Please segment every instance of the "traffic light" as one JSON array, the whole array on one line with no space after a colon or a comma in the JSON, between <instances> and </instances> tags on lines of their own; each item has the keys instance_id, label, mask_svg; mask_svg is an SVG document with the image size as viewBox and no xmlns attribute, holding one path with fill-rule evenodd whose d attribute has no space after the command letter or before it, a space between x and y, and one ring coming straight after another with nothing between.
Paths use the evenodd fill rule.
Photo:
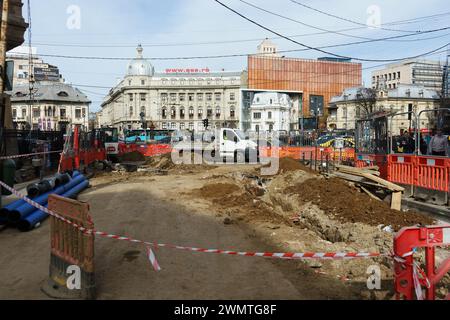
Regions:
<instances>
[{"instance_id":1,"label":"traffic light","mask_svg":"<svg viewBox=\"0 0 450 320\"><path fill-rule=\"evenodd\" d=\"M204 119L203 120L203 125L205 129L207 129L209 124L209 122L208 118Z\"/></svg>"}]
</instances>

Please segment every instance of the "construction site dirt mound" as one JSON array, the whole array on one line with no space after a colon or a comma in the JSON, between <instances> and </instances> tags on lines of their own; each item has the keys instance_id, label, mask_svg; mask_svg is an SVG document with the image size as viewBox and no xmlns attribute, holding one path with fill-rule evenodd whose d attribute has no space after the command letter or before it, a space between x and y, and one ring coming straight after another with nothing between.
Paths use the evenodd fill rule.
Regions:
<instances>
[{"instance_id":1,"label":"construction site dirt mound","mask_svg":"<svg viewBox=\"0 0 450 320\"><path fill-rule=\"evenodd\" d=\"M279 161L279 168L278 173L282 174L285 173L300 170L307 172L312 173L317 176L317 172L316 172L303 164L299 161L292 158L284 157L286 158L280 158ZM269 164L264 166L264 167L268 167L272 164Z\"/></svg>"},{"instance_id":2,"label":"construction site dirt mound","mask_svg":"<svg viewBox=\"0 0 450 320\"><path fill-rule=\"evenodd\" d=\"M145 156L141 153L137 151L131 151L133 152L126 153L121 156L120 159L121 162L139 162L144 161L146 160Z\"/></svg>"},{"instance_id":3,"label":"construction site dirt mound","mask_svg":"<svg viewBox=\"0 0 450 320\"><path fill-rule=\"evenodd\" d=\"M214 183L208 184L199 189L193 191L194 194L198 194L203 198L209 200L217 208L221 208L228 212L230 208L234 212L243 220L247 222L256 220L277 223L290 224L290 221L286 218L276 213L271 205L261 200L259 196L253 192L251 188L246 188L244 190L234 183Z\"/></svg>"},{"instance_id":4,"label":"construction site dirt mound","mask_svg":"<svg viewBox=\"0 0 450 320\"><path fill-rule=\"evenodd\" d=\"M235 184L231 183L213 183L204 186L198 190L202 197L207 198L217 198L222 197L238 192L240 192L240 188Z\"/></svg>"},{"instance_id":5,"label":"construction site dirt mound","mask_svg":"<svg viewBox=\"0 0 450 320\"><path fill-rule=\"evenodd\" d=\"M284 189L285 194L293 194L297 195L299 200L305 203L309 202L315 204L329 216L340 221L353 223L358 222L373 226L383 225L390 226L396 231L405 226L410 226L420 224L428 225L433 223L432 219L414 212L404 212L392 210L388 204L384 202L375 200L365 194L361 193L359 189L342 180L336 178L324 179L312 178Z\"/></svg>"}]
</instances>

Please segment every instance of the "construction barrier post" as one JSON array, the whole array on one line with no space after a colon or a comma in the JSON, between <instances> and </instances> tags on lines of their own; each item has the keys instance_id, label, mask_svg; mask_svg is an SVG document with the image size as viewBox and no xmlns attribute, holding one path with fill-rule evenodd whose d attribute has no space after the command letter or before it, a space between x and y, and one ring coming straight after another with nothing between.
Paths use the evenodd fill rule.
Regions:
<instances>
[{"instance_id":1,"label":"construction barrier post","mask_svg":"<svg viewBox=\"0 0 450 320\"><path fill-rule=\"evenodd\" d=\"M94 255L94 235L85 233L61 220L52 216L50 217L51 249L51 254L49 274L49 279L43 285L42 289L49 297L64 299L95 299ZM48 209L83 228L92 229L95 227L89 214L89 204L69 199L52 194L48 198Z\"/></svg>"},{"instance_id":2,"label":"construction barrier post","mask_svg":"<svg viewBox=\"0 0 450 320\"><path fill-rule=\"evenodd\" d=\"M425 299L430 300L435 300L435 289L436 285L450 270L450 257L443 261L439 267L435 267L435 248L441 246L450 246L450 225L443 226L417 227L402 228L394 237L394 277L396 297L398 299L414 300L414 298L421 299L424 287L426 292ZM426 265L424 274L420 273L418 264L414 259L414 251L419 248L425 249L425 263ZM450 293L445 299L450 300Z\"/></svg>"}]
</instances>

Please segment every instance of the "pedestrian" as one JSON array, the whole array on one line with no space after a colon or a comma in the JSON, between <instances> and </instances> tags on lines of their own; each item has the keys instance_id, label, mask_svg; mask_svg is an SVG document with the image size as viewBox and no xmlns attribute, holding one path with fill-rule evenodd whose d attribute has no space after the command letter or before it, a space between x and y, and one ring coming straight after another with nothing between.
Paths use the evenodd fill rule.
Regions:
<instances>
[{"instance_id":1,"label":"pedestrian","mask_svg":"<svg viewBox=\"0 0 450 320\"><path fill-rule=\"evenodd\" d=\"M448 143L448 138L442 134L442 131L443 130L439 129L436 131L436 135L433 136L428 146L428 155L443 156L448 156L449 153L448 148L449 150Z\"/></svg>"}]
</instances>

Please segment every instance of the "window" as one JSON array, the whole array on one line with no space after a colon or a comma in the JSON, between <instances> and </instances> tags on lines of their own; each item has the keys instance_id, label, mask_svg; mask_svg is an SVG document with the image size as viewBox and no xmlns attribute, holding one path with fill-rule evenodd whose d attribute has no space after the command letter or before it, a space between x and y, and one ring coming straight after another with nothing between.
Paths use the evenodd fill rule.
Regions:
<instances>
[{"instance_id":1,"label":"window","mask_svg":"<svg viewBox=\"0 0 450 320\"><path fill-rule=\"evenodd\" d=\"M206 93L206 101L211 101L212 99L212 93Z\"/></svg>"},{"instance_id":2,"label":"window","mask_svg":"<svg viewBox=\"0 0 450 320\"><path fill-rule=\"evenodd\" d=\"M185 123L183 122L181 123L180 124L180 130L184 130L185 128Z\"/></svg>"},{"instance_id":3,"label":"window","mask_svg":"<svg viewBox=\"0 0 450 320\"><path fill-rule=\"evenodd\" d=\"M218 105L216 108L216 116L218 116L219 117L221 113L220 107Z\"/></svg>"},{"instance_id":4,"label":"window","mask_svg":"<svg viewBox=\"0 0 450 320\"><path fill-rule=\"evenodd\" d=\"M57 95L61 97L68 97L69 96L67 92L63 91L60 91Z\"/></svg>"},{"instance_id":5,"label":"window","mask_svg":"<svg viewBox=\"0 0 450 320\"><path fill-rule=\"evenodd\" d=\"M170 96L170 100L172 101L176 101L176 93L171 93Z\"/></svg>"},{"instance_id":6,"label":"window","mask_svg":"<svg viewBox=\"0 0 450 320\"><path fill-rule=\"evenodd\" d=\"M221 101L221 93L215 93L215 101Z\"/></svg>"},{"instance_id":7,"label":"window","mask_svg":"<svg viewBox=\"0 0 450 320\"><path fill-rule=\"evenodd\" d=\"M14 108L12 110L12 116L13 118L17 118L17 110L18 109Z\"/></svg>"},{"instance_id":8,"label":"window","mask_svg":"<svg viewBox=\"0 0 450 320\"><path fill-rule=\"evenodd\" d=\"M130 79L128 82L129 87L130 85L131 87L132 82Z\"/></svg>"},{"instance_id":9,"label":"window","mask_svg":"<svg viewBox=\"0 0 450 320\"><path fill-rule=\"evenodd\" d=\"M233 118L235 117L235 110L233 105L231 108L230 106L230 117Z\"/></svg>"},{"instance_id":10,"label":"window","mask_svg":"<svg viewBox=\"0 0 450 320\"><path fill-rule=\"evenodd\" d=\"M129 100L130 102L133 101L133 94L130 93L129 96Z\"/></svg>"},{"instance_id":11,"label":"window","mask_svg":"<svg viewBox=\"0 0 450 320\"><path fill-rule=\"evenodd\" d=\"M207 112L207 116L210 117L212 116L212 112L213 112L211 107L209 106L208 105Z\"/></svg>"},{"instance_id":12,"label":"window","mask_svg":"<svg viewBox=\"0 0 450 320\"><path fill-rule=\"evenodd\" d=\"M203 114L203 108L198 108L198 118L202 118Z\"/></svg>"},{"instance_id":13,"label":"window","mask_svg":"<svg viewBox=\"0 0 450 320\"><path fill-rule=\"evenodd\" d=\"M171 124L171 129L176 129L176 124L177 123L173 122Z\"/></svg>"},{"instance_id":14,"label":"window","mask_svg":"<svg viewBox=\"0 0 450 320\"><path fill-rule=\"evenodd\" d=\"M180 110L180 118L184 118L185 116L185 111L184 107L181 107Z\"/></svg>"},{"instance_id":15,"label":"window","mask_svg":"<svg viewBox=\"0 0 450 320\"><path fill-rule=\"evenodd\" d=\"M165 119L167 115L167 110L168 109L164 108L162 110L162 118Z\"/></svg>"},{"instance_id":16,"label":"window","mask_svg":"<svg viewBox=\"0 0 450 320\"><path fill-rule=\"evenodd\" d=\"M33 111L33 117L35 118L39 118L40 116L40 109L38 108L34 108Z\"/></svg>"},{"instance_id":17,"label":"window","mask_svg":"<svg viewBox=\"0 0 450 320\"><path fill-rule=\"evenodd\" d=\"M26 108L22 109L22 118L26 118L27 114L27 110L25 109Z\"/></svg>"},{"instance_id":18,"label":"window","mask_svg":"<svg viewBox=\"0 0 450 320\"><path fill-rule=\"evenodd\" d=\"M129 115L132 116L133 116L133 108L131 105L129 108Z\"/></svg>"},{"instance_id":19,"label":"window","mask_svg":"<svg viewBox=\"0 0 450 320\"><path fill-rule=\"evenodd\" d=\"M199 101L203 101L203 93L197 93L197 100Z\"/></svg>"},{"instance_id":20,"label":"window","mask_svg":"<svg viewBox=\"0 0 450 320\"><path fill-rule=\"evenodd\" d=\"M168 97L167 93L162 93L161 96L161 101L164 103L168 101Z\"/></svg>"},{"instance_id":21,"label":"window","mask_svg":"<svg viewBox=\"0 0 450 320\"><path fill-rule=\"evenodd\" d=\"M189 116L191 119L194 115L194 109L195 108L191 107L189 109Z\"/></svg>"},{"instance_id":22,"label":"window","mask_svg":"<svg viewBox=\"0 0 450 320\"><path fill-rule=\"evenodd\" d=\"M176 114L176 110L175 107L172 107L171 110L171 117L174 118L175 118Z\"/></svg>"},{"instance_id":23,"label":"window","mask_svg":"<svg viewBox=\"0 0 450 320\"><path fill-rule=\"evenodd\" d=\"M268 113L268 119L272 119L272 113L270 110Z\"/></svg>"},{"instance_id":24,"label":"window","mask_svg":"<svg viewBox=\"0 0 450 320\"><path fill-rule=\"evenodd\" d=\"M141 113L145 118L146 110L145 106L142 106L141 109Z\"/></svg>"},{"instance_id":25,"label":"window","mask_svg":"<svg viewBox=\"0 0 450 320\"><path fill-rule=\"evenodd\" d=\"M188 101L192 102L193 100L194 102L194 94L190 93L188 95Z\"/></svg>"},{"instance_id":26,"label":"window","mask_svg":"<svg viewBox=\"0 0 450 320\"><path fill-rule=\"evenodd\" d=\"M66 109L60 109L60 116L62 119L66 118Z\"/></svg>"},{"instance_id":27,"label":"window","mask_svg":"<svg viewBox=\"0 0 450 320\"><path fill-rule=\"evenodd\" d=\"M180 93L179 96L179 101L185 101L185 94L184 93Z\"/></svg>"},{"instance_id":28,"label":"window","mask_svg":"<svg viewBox=\"0 0 450 320\"><path fill-rule=\"evenodd\" d=\"M75 118L79 119L80 117L81 119L81 109L75 109Z\"/></svg>"},{"instance_id":29,"label":"window","mask_svg":"<svg viewBox=\"0 0 450 320\"><path fill-rule=\"evenodd\" d=\"M256 119L261 119L261 112L254 112L253 114L253 118Z\"/></svg>"},{"instance_id":30,"label":"window","mask_svg":"<svg viewBox=\"0 0 450 320\"><path fill-rule=\"evenodd\" d=\"M235 101L235 93L233 92L231 93L230 94L230 101Z\"/></svg>"},{"instance_id":31,"label":"window","mask_svg":"<svg viewBox=\"0 0 450 320\"><path fill-rule=\"evenodd\" d=\"M141 79L141 85L145 85L145 80Z\"/></svg>"},{"instance_id":32,"label":"window","mask_svg":"<svg viewBox=\"0 0 450 320\"><path fill-rule=\"evenodd\" d=\"M141 93L140 96L140 100L142 101L146 101L146 94L145 93Z\"/></svg>"},{"instance_id":33,"label":"window","mask_svg":"<svg viewBox=\"0 0 450 320\"><path fill-rule=\"evenodd\" d=\"M194 123L193 122L189 122L189 130L192 130L190 131L194 130Z\"/></svg>"},{"instance_id":34,"label":"window","mask_svg":"<svg viewBox=\"0 0 450 320\"><path fill-rule=\"evenodd\" d=\"M397 78L400 79L400 75L401 75L400 71L398 72L397 73Z\"/></svg>"},{"instance_id":35,"label":"window","mask_svg":"<svg viewBox=\"0 0 450 320\"><path fill-rule=\"evenodd\" d=\"M310 104L309 108L310 112L311 115L316 116L323 115L324 107L324 97L320 95L310 95Z\"/></svg>"},{"instance_id":36,"label":"window","mask_svg":"<svg viewBox=\"0 0 450 320\"><path fill-rule=\"evenodd\" d=\"M164 122L162 124L162 129L167 129L167 124L168 123Z\"/></svg>"}]
</instances>

